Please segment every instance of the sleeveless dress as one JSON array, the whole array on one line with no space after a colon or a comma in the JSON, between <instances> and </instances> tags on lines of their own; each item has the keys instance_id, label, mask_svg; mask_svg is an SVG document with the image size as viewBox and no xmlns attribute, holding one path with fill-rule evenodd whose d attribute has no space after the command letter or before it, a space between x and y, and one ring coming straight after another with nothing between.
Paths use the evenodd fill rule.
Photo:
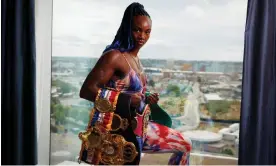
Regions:
<instances>
[{"instance_id":1,"label":"sleeveless dress","mask_svg":"<svg viewBox=\"0 0 276 166\"><path fill-rule=\"evenodd\" d=\"M182 134L177 131L167 127L168 126L161 125L152 121L149 121L147 129L147 135L143 138L137 136L137 140L140 146L140 150L145 153L163 153L165 152L170 153L174 153L169 160L168 165L189 165L189 154L191 150L192 144L189 138L184 138ZM124 93L131 94L141 92L139 93L145 94L146 90L146 80L144 85L135 70L131 66L124 54L123 55L126 61L129 66L129 73L122 79L117 78L119 77L114 76L105 86L115 89ZM141 102L140 107L137 111L140 113L142 112L145 105L145 98L143 98Z\"/></svg>"}]
</instances>

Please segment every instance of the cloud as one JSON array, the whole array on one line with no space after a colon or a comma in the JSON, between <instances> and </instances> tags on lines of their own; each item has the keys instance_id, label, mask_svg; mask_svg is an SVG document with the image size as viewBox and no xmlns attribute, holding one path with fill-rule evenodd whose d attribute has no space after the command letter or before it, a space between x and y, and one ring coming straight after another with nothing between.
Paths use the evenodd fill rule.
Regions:
<instances>
[{"instance_id":1,"label":"cloud","mask_svg":"<svg viewBox=\"0 0 276 166\"><path fill-rule=\"evenodd\" d=\"M245 23L247 0L176 0L172 2L168 1L152 0L151 1L141 0L141 2L149 13L153 21L153 30L150 39L145 47L141 51L141 57L146 58L155 58L166 59L169 55L177 59L196 60L231 60L242 61L243 53L243 37ZM98 57L106 45L111 43L116 33L121 21L125 8L133 1L125 0L92 0L54 0L53 31L53 45L59 42L59 47L53 46L53 56L77 56L84 55L94 57ZM71 36L70 38L65 36Z\"/></svg>"}]
</instances>

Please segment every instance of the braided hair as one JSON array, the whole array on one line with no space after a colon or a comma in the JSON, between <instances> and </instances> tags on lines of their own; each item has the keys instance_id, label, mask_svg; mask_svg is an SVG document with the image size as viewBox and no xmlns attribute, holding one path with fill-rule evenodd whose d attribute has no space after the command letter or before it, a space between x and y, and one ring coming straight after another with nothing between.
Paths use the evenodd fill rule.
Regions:
<instances>
[{"instance_id":1,"label":"braided hair","mask_svg":"<svg viewBox=\"0 0 276 166\"><path fill-rule=\"evenodd\" d=\"M148 16L150 19L150 15L147 13L142 4L135 2L134 2L127 7L124 13L121 24L114 39L112 43L106 47L106 49L102 52L104 53L112 49L116 49L122 52L125 52L130 50L134 48L134 43L132 35L132 29L133 17L136 16Z\"/></svg>"}]
</instances>

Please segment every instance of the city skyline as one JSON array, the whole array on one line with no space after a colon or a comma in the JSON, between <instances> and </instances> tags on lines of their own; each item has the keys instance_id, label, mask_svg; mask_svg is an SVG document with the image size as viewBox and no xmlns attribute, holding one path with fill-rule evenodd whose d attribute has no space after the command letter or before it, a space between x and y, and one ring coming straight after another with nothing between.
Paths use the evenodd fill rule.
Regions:
<instances>
[{"instance_id":1,"label":"city skyline","mask_svg":"<svg viewBox=\"0 0 276 166\"><path fill-rule=\"evenodd\" d=\"M243 61L238 61L230 60L224 61L226 60L194 60L178 59L172 59L173 61L177 63L180 62L184 62L182 63L189 62L216 62L225 63L223 62L228 63L243 63ZM53 56L52 62L54 60L59 60L59 58L69 58L74 59L78 58L89 59L98 60L99 58L100 57L96 57L80 56ZM170 61L172 60L167 58L162 59L158 59L149 57L140 57L141 60L151 60L166 61Z\"/></svg>"},{"instance_id":2,"label":"city skyline","mask_svg":"<svg viewBox=\"0 0 276 166\"><path fill-rule=\"evenodd\" d=\"M144 59L173 59L207 61L237 61L239 62L243 60L243 41L247 2L244 0L234 0L230 1L222 0L187 0L185 1L177 0L173 3L156 1L157 0L147 1L138 1L143 4L153 20L153 29L151 37L147 44L140 52L140 57ZM115 1L97 0L93 1L85 0L80 1L76 0L55 0L53 6L54 6L53 17L53 56L79 57L99 57L106 45L111 43L121 22L124 10L132 1L125 0Z\"/></svg>"},{"instance_id":3,"label":"city skyline","mask_svg":"<svg viewBox=\"0 0 276 166\"><path fill-rule=\"evenodd\" d=\"M187 71L204 72L227 72L225 73L237 72L241 73L242 72L243 62L223 61L192 61L182 60L172 61L164 59L141 59L141 61L145 70L150 69L148 68L159 69L170 69ZM78 66L81 68L78 64L82 64L89 68L89 67L93 67L96 63L98 59L99 58L89 57L53 57L52 60L52 67L59 67L55 65L58 63L62 63L65 64L65 63Z\"/></svg>"}]
</instances>

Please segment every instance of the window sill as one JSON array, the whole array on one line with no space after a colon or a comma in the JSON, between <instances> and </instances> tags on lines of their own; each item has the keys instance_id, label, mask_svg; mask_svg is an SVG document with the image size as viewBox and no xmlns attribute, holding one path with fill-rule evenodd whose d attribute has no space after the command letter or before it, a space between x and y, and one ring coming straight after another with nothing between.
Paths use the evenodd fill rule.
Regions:
<instances>
[{"instance_id":1,"label":"window sill","mask_svg":"<svg viewBox=\"0 0 276 166\"><path fill-rule=\"evenodd\" d=\"M238 165L238 159L233 157L228 157L215 155L207 154L195 153L191 153L190 160L190 165ZM167 165L168 160L171 154L169 153L162 153L164 154L145 154L142 159L140 165L147 165L151 164L162 165ZM90 165L83 162L80 164L76 162L70 161L64 161L56 165Z\"/></svg>"},{"instance_id":2,"label":"window sill","mask_svg":"<svg viewBox=\"0 0 276 166\"><path fill-rule=\"evenodd\" d=\"M216 155L209 154L195 153L191 153L190 156L190 165L238 165L238 159L233 157L229 157ZM141 165L147 165L151 164L162 165L167 165L167 163L171 155L171 153L165 153L163 154L145 154L141 161Z\"/></svg>"},{"instance_id":3,"label":"window sill","mask_svg":"<svg viewBox=\"0 0 276 166\"><path fill-rule=\"evenodd\" d=\"M191 153L191 159L192 165L238 165L238 158L233 157L229 157L216 155L209 154L195 153Z\"/></svg>"}]
</instances>

